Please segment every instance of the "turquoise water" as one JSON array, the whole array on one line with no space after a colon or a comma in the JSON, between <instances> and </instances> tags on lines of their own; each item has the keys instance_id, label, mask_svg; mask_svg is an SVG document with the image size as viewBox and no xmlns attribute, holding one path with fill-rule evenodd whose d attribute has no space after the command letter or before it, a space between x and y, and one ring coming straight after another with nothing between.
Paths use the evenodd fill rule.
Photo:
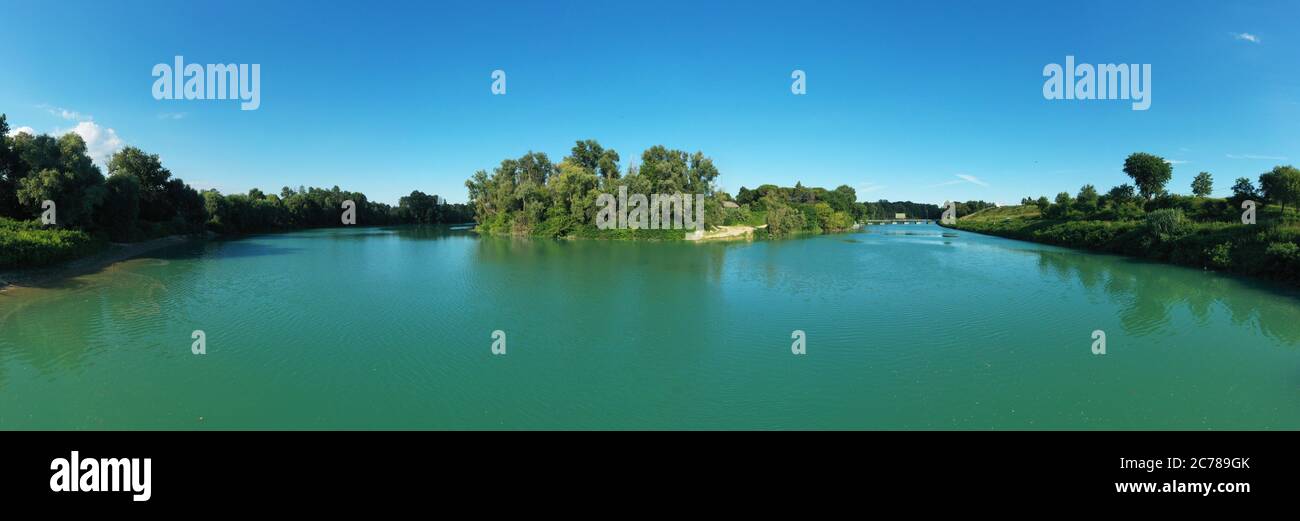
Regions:
<instances>
[{"instance_id":1,"label":"turquoise water","mask_svg":"<svg viewBox=\"0 0 1300 521\"><path fill-rule=\"evenodd\" d=\"M0 294L0 429L811 428L918 429L1300 429L1300 299L1264 284L1194 270L971 234L921 225L871 226L862 232L778 241L717 244L582 241L488 238L445 228L363 228L322 230L183 244L110 267L102 272ZM1093 330L1107 332L1107 355L1092 355ZM192 331L205 331L207 355L191 354ZM807 355L791 354L793 330L805 331ZM506 356L491 354L495 329L506 333Z\"/></svg>"}]
</instances>

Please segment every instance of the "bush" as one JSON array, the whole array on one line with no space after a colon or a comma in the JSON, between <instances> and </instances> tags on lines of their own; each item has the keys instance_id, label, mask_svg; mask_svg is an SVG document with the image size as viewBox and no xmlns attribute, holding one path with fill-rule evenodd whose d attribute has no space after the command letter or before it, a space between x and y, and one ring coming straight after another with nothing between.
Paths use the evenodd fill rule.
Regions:
<instances>
[{"instance_id":1,"label":"bush","mask_svg":"<svg viewBox=\"0 0 1300 521\"><path fill-rule=\"evenodd\" d=\"M1218 269L1226 269L1232 266L1232 262L1231 255L1232 243L1224 242L1216 245L1205 251L1205 256L1210 267Z\"/></svg>"},{"instance_id":2,"label":"bush","mask_svg":"<svg viewBox=\"0 0 1300 521\"><path fill-rule=\"evenodd\" d=\"M1150 238L1158 242L1171 242L1187 234L1189 230L1188 222L1181 209L1170 209L1166 208L1153 211L1148 213L1144 221L1144 227Z\"/></svg>"},{"instance_id":3,"label":"bush","mask_svg":"<svg viewBox=\"0 0 1300 521\"><path fill-rule=\"evenodd\" d=\"M0 268L21 268L42 266L75 258L93 253L103 248L107 244L103 239L93 237L84 231L55 228L44 228L36 221L16 221L0 217Z\"/></svg>"},{"instance_id":4,"label":"bush","mask_svg":"<svg viewBox=\"0 0 1300 521\"><path fill-rule=\"evenodd\" d=\"M805 225L805 217L803 212L787 205L768 202L766 220L768 234L773 237L781 237L802 231Z\"/></svg>"}]
</instances>

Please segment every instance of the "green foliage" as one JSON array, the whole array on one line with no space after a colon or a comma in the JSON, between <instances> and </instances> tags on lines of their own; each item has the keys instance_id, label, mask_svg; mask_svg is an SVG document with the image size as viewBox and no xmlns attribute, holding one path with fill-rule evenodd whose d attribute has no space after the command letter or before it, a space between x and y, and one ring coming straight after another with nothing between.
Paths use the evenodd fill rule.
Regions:
<instances>
[{"instance_id":1,"label":"green foliage","mask_svg":"<svg viewBox=\"0 0 1300 521\"><path fill-rule=\"evenodd\" d=\"M1034 202L1041 214L1047 215L1049 210L1050 210L1051 204L1050 200L1045 196L1041 196Z\"/></svg>"},{"instance_id":2,"label":"green foliage","mask_svg":"<svg viewBox=\"0 0 1300 521\"><path fill-rule=\"evenodd\" d=\"M1168 208L1152 211L1147 214L1143 224L1144 229L1152 239L1161 242L1167 242L1175 240L1187 234L1189 230L1189 224L1182 210Z\"/></svg>"},{"instance_id":3,"label":"green foliage","mask_svg":"<svg viewBox=\"0 0 1300 521\"><path fill-rule=\"evenodd\" d=\"M1224 242L1215 245L1205 251L1205 256L1210 267L1217 269L1226 269L1232 266L1231 252L1232 248L1232 244L1228 242Z\"/></svg>"},{"instance_id":4,"label":"green foliage","mask_svg":"<svg viewBox=\"0 0 1300 521\"><path fill-rule=\"evenodd\" d=\"M1207 172L1200 172L1194 179L1191 186L1194 195L1198 197L1207 197L1213 192L1213 182L1212 175Z\"/></svg>"},{"instance_id":5,"label":"green foliage","mask_svg":"<svg viewBox=\"0 0 1300 521\"><path fill-rule=\"evenodd\" d=\"M1023 240L1125 255L1184 265L1275 279L1300 286L1300 225L1289 223L1266 225L1243 225L1230 222L1198 222L1187 219L1179 209L1161 209L1150 212L1143 221L1054 220L1037 217L1031 205L996 209L958 220L953 228Z\"/></svg>"},{"instance_id":6,"label":"green foliage","mask_svg":"<svg viewBox=\"0 0 1300 521\"><path fill-rule=\"evenodd\" d=\"M1123 171L1133 179L1139 191L1144 198L1149 199L1164 192L1164 188L1172 176L1172 165L1161 157L1145 153L1134 153L1125 160Z\"/></svg>"},{"instance_id":7,"label":"green foliage","mask_svg":"<svg viewBox=\"0 0 1300 521\"><path fill-rule=\"evenodd\" d=\"M11 219L0 217L0 268L17 268L38 267L83 256L102 249L105 245L104 241L93 237L84 231L50 227L43 227L36 221L16 221Z\"/></svg>"},{"instance_id":8,"label":"green foliage","mask_svg":"<svg viewBox=\"0 0 1300 521\"><path fill-rule=\"evenodd\" d=\"M443 204L437 197L413 191L397 208L367 201L364 194L322 189L282 189L280 195L266 195L259 189L227 196L211 191L200 194L164 167L158 156L134 147L125 147L108 160L109 177L105 177L87 154L85 142L75 132L56 137L24 133L9 137L7 117L0 113L0 218L10 218L4 229L4 252L0 254L0 264L8 266L37 266L76 257L99 247L106 239L119 242L144 240L165 235L199 233L207 228L224 233L242 233L312 226L339 226L342 200L351 199L357 203L359 224L472 222L472 206ZM54 201L59 229L42 229L15 223L39 216L44 200ZM525 176L543 180L551 169L544 155L530 155L516 165Z\"/></svg>"},{"instance_id":9,"label":"green foliage","mask_svg":"<svg viewBox=\"0 0 1300 521\"><path fill-rule=\"evenodd\" d=\"M721 225L727 218L719 199L726 194L715 194L713 184L718 172L711 159L698 152L692 154L659 146L651 147L642 154L640 168L630 169L624 177L618 174L619 156L616 151L602 148L595 140L577 141L569 156L556 165L551 163L545 154L531 152L518 159L506 159L490 174L485 171L476 172L465 184L477 218L479 233L562 237L627 238L673 236L684 236L684 230L668 230L664 233L626 233L595 229L596 219L601 206L596 203L601 194L617 196L621 188L629 195L676 194L704 194L703 219L706 228ZM695 199L691 197L691 217L695 215Z\"/></svg>"},{"instance_id":10,"label":"green foliage","mask_svg":"<svg viewBox=\"0 0 1300 521\"><path fill-rule=\"evenodd\" d=\"M770 196L763 201L766 208L766 233L772 237L785 237L803 231L806 223L804 212L779 200L774 196Z\"/></svg>"},{"instance_id":11,"label":"green foliage","mask_svg":"<svg viewBox=\"0 0 1300 521\"><path fill-rule=\"evenodd\" d=\"M1245 177L1237 178L1233 187L1232 186L1233 195L1230 199L1234 206L1239 206L1243 200L1255 200L1257 201L1262 199L1254 185L1250 179Z\"/></svg>"},{"instance_id":12,"label":"green foliage","mask_svg":"<svg viewBox=\"0 0 1300 521\"><path fill-rule=\"evenodd\" d=\"M1055 199L1055 203L1047 205L1045 208L1040 206L1040 209L1044 218L1053 219L1065 219L1070 216L1073 199L1067 192L1059 192Z\"/></svg>"},{"instance_id":13,"label":"green foliage","mask_svg":"<svg viewBox=\"0 0 1300 521\"><path fill-rule=\"evenodd\" d=\"M1090 184L1082 186L1076 198L1074 205L1077 210L1086 216L1092 215L1098 210L1100 197L1095 187Z\"/></svg>"},{"instance_id":14,"label":"green foliage","mask_svg":"<svg viewBox=\"0 0 1300 521\"><path fill-rule=\"evenodd\" d=\"M1288 165L1275 167L1272 171L1260 175L1260 188L1266 200L1280 205L1284 211L1287 204L1291 204L1293 208L1300 205L1300 170Z\"/></svg>"},{"instance_id":15,"label":"green foliage","mask_svg":"<svg viewBox=\"0 0 1300 521\"><path fill-rule=\"evenodd\" d=\"M118 242L127 242L139 239L139 212L140 188L139 181L134 176L111 176L105 182L106 195L103 203L98 211L96 222L100 223L113 241Z\"/></svg>"}]
</instances>

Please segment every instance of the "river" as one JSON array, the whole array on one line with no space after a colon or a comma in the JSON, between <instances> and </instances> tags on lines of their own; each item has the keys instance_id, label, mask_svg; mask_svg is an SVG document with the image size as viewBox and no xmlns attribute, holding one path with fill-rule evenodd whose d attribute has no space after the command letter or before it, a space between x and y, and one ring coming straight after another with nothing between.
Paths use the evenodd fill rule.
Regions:
<instances>
[{"instance_id":1,"label":"river","mask_svg":"<svg viewBox=\"0 0 1300 521\"><path fill-rule=\"evenodd\" d=\"M642 429L1300 429L1300 298L1273 285L1209 272L917 225L889 225L849 233L784 240L710 244L486 238L444 227L326 229L179 244L90 274L0 293L0 429ZM1106 334L1106 355L1093 354L1094 330ZM203 331L206 354L192 354L194 331ZM801 330L806 354L792 354L793 332ZM493 343L504 336L505 355L492 354Z\"/></svg>"}]
</instances>

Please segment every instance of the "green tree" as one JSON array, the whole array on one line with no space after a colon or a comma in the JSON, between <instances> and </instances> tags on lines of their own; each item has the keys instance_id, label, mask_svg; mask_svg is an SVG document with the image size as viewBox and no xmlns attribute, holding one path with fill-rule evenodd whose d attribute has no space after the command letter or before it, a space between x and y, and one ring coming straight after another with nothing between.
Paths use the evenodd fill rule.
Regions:
<instances>
[{"instance_id":1,"label":"green tree","mask_svg":"<svg viewBox=\"0 0 1300 521\"><path fill-rule=\"evenodd\" d=\"M140 186L140 218L151 221L161 221L170 220L175 213L172 203L166 199L166 184L171 178L171 172L163 167L158 156L149 154L138 148L129 146L117 152L109 159L108 167L110 176L133 176Z\"/></svg>"},{"instance_id":2,"label":"green tree","mask_svg":"<svg viewBox=\"0 0 1300 521\"><path fill-rule=\"evenodd\" d=\"M1231 199L1235 206L1240 205L1242 201L1260 199L1259 195L1256 188L1250 179L1245 177L1237 178L1232 188L1233 195Z\"/></svg>"},{"instance_id":3,"label":"green tree","mask_svg":"<svg viewBox=\"0 0 1300 521\"><path fill-rule=\"evenodd\" d=\"M768 234L774 237L782 237L801 231L805 225L805 218L803 213L797 209L790 206L773 195L765 197L764 203L767 209L766 221Z\"/></svg>"},{"instance_id":4,"label":"green tree","mask_svg":"<svg viewBox=\"0 0 1300 521\"><path fill-rule=\"evenodd\" d=\"M107 232L112 240L118 242L128 242L136 238L139 209L139 198L140 188L138 180L131 176L110 176L105 182L105 197L95 219Z\"/></svg>"},{"instance_id":5,"label":"green tree","mask_svg":"<svg viewBox=\"0 0 1300 521\"><path fill-rule=\"evenodd\" d=\"M90 223L90 218L105 196L103 186L98 183L87 185L72 172L50 169L46 169L20 180L17 195L19 202L27 208L32 215L40 214L43 201L50 200L56 204L56 215L58 224L66 226L83 226Z\"/></svg>"},{"instance_id":6,"label":"green tree","mask_svg":"<svg viewBox=\"0 0 1300 521\"><path fill-rule=\"evenodd\" d=\"M1045 196L1040 196L1035 202L1035 204L1038 208L1041 214L1045 216L1047 215L1050 208L1051 204L1050 200Z\"/></svg>"},{"instance_id":7,"label":"green tree","mask_svg":"<svg viewBox=\"0 0 1300 521\"><path fill-rule=\"evenodd\" d=\"M1132 178L1144 199L1150 200L1155 196L1164 192L1164 188L1172 176L1172 165L1161 157L1145 153L1134 153L1125 160L1123 171Z\"/></svg>"},{"instance_id":8,"label":"green tree","mask_svg":"<svg viewBox=\"0 0 1300 521\"><path fill-rule=\"evenodd\" d=\"M1089 215L1097 211L1100 197L1095 187L1090 184L1085 184L1080 190L1076 198L1075 205L1079 211Z\"/></svg>"},{"instance_id":9,"label":"green tree","mask_svg":"<svg viewBox=\"0 0 1300 521\"><path fill-rule=\"evenodd\" d=\"M15 139L16 150L25 169L31 172L18 179L15 194L18 202L28 216L40 215L42 202L49 199L56 204L58 224L68 226L86 226L91 224L96 208L102 203L105 193L103 186L103 175L86 153L85 141L76 133L68 133L56 140L48 135L34 136L23 133Z\"/></svg>"},{"instance_id":10,"label":"green tree","mask_svg":"<svg viewBox=\"0 0 1300 521\"><path fill-rule=\"evenodd\" d=\"M1194 179L1191 186L1193 194L1198 197L1207 197L1211 194L1213 186L1212 174L1205 172L1200 172Z\"/></svg>"},{"instance_id":11,"label":"green tree","mask_svg":"<svg viewBox=\"0 0 1300 521\"><path fill-rule=\"evenodd\" d=\"M1293 206L1300 206L1300 170L1288 165L1289 166L1277 166L1272 171L1260 175L1260 188L1264 195L1269 201L1278 203L1282 208L1282 215L1285 216L1285 208L1287 203L1292 203Z\"/></svg>"}]
</instances>

